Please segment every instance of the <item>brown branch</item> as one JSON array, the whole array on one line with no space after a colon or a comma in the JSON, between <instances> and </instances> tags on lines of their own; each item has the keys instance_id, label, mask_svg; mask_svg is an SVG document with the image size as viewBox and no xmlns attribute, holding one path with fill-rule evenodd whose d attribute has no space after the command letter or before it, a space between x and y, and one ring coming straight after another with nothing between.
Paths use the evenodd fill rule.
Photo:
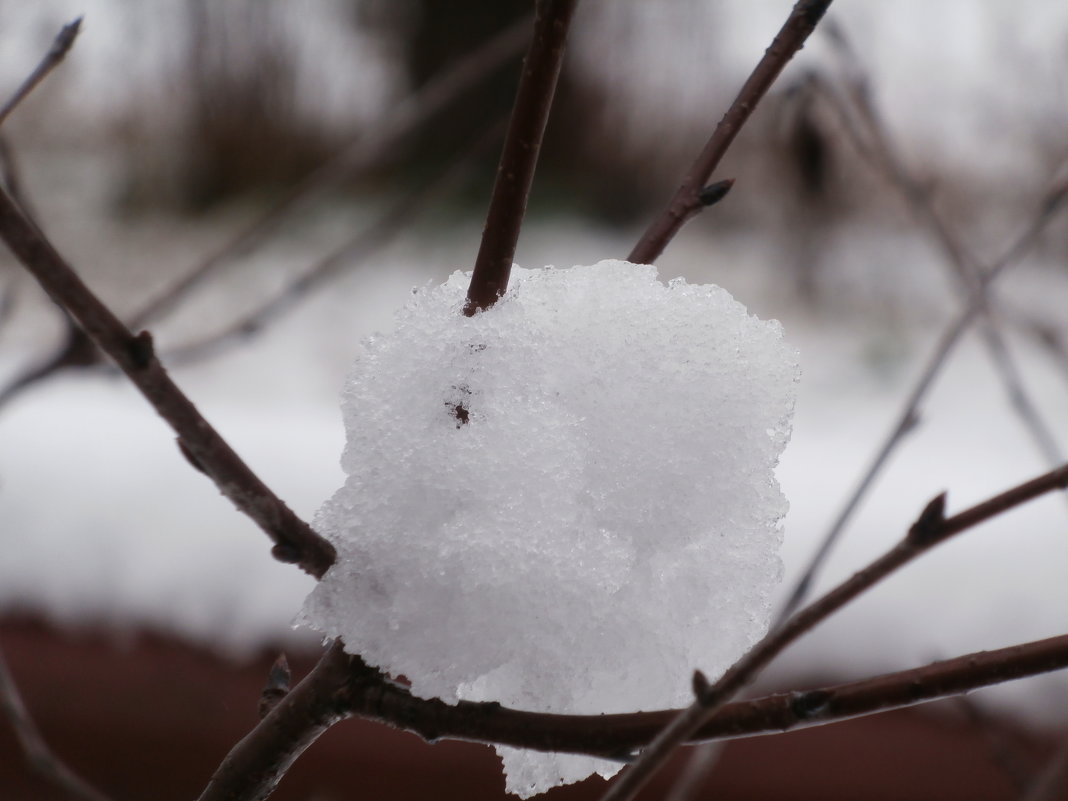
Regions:
<instances>
[{"instance_id":1,"label":"brown branch","mask_svg":"<svg viewBox=\"0 0 1068 801\"><path fill-rule=\"evenodd\" d=\"M695 675L695 702L665 727L605 795L604 801L623 801L631 798L664 764L676 748L691 738L709 718L712 711L721 706L744 687L785 648L825 619L867 590L938 544L963 531L1043 494L1068 486L1068 463L1033 480L1020 485L949 518L944 517L945 494L938 496L927 505L904 539L891 550L771 631L713 684L705 684Z\"/></svg>"},{"instance_id":2,"label":"brown branch","mask_svg":"<svg viewBox=\"0 0 1068 801\"><path fill-rule=\"evenodd\" d=\"M330 648L312 671L291 691L279 700L257 726L231 749L200 797L199 801L259 801L268 797L284 774L301 753L332 725L347 716L344 697L350 674L350 659L342 650L339 643Z\"/></svg>"},{"instance_id":3,"label":"brown branch","mask_svg":"<svg viewBox=\"0 0 1068 801\"><path fill-rule=\"evenodd\" d=\"M568 28L578 0L537 0L533 37L525 59L495 181L485 224L469 287L464 313L470 316L493 305L506 290L538 158L562 64Z\"/></svg>"},{"instance_id":4,"label":"brown branch","mask_svg":"<svg viewBox=\"0 0 1068 801\"><path fill-rule=\"evenodd\" d=\"M0 126L14 110L63 60L73 45L80 30L82 16L63 26L56 36L49 50L36 67L0 109Z\"/></svg>"},{"instance_id":5,"label":"brown branch","mask_svg":"<svg viewBox=\"0 0 1068 801\"><path fill-rule=\"evenodd\" d=\"M399 104L368 134L360 137L335 157L321 165L297 184L274 206L187 274L141 308L129 321L132 329L169 312L192 290L226 263L249 252L279 228L284 220L309 204L312 199L337 186L382 158L402 140L467 91L493 73L521 51L529 32L530 16L502 31L435 77Z\"/></svg>"},{"instance_id":6,"label":"brown branch","mask_svg":"<svg viewBox=\"0 0 1068 801\"><path fill-rule=\"evenodd\" d=\"M755 108L790 60L803 46L830 4L831 0L798 0L788 18L728 109L700 154L687 173L665 212L651 224L629 255L628 262L650 264L656 260L685 223L703 208L699 194Z\"/></svg>"},{"instance_id":7,"label":"brown branch","mask_svg":"<svg viewBox=\"0 0 1068 801\"><path fill-rule=\"evenodd\" d=\"M250 469L200 414L194 405L173 382L155 355L151 338L146 330L134 336L110 310L85 285L36 226L28 220L6 192L0 189L0 236L22 264L38 281L50 296L74 318L92 341L112 358L177 434L180 447L193 465L208 475L224 495L262 528L275 543L272 553L281 561L297 563L313 576L321 577L334 561L335 549L291 511Z\"/></svg>"},{"instance_id":8,"label":"brown branch","mask_svg":"<svg viewBox=\"0 0 1068 801\"><path fill-rule=\"evenodd\" d=\"M922 404L951 354L982 310L982 304L991 284L1010 267L1017 263L1035 246L1042 231L1063 207L1068 196L1068 183L1055 185L1047 192L1030 224L988 271L981 276L978 292L970 296L968 305L945 329L921 374L908 396L896 423L882 443L871 463L836 517L791 592L777 620L777 625L799 608L856 510L895 450L918 423Z\"/></svg>"},{"instance_id":9,"label":"brown branch","mask_svg":"<svg viewBox=\"0 0 1068 801\"><path fill-rule=\"evenodd\" d=\"M73 798L83 801L111 801L108 797L93 787L59 759L49 747L40 732L33 718L27 709L4 657L0 651L0 709L8 720L27 763L39 776L60 788Z\"/></svg>"}]
</instances>

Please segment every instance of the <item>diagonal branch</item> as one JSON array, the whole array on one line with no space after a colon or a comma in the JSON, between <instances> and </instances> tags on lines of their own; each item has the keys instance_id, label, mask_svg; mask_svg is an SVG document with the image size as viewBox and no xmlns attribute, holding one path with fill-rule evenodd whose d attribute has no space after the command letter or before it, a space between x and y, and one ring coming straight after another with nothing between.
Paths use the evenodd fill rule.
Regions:
<instances>
[{"instance_id":1,"label":"diagonal branch","mask_svg":"<svg viewBox=\"0 0 1068 801\"><path fill-rule=\"evenodd\" d=\"M82 16L63 26L56 36L49 50L31 73L23 82L8 101L0 109L0 126L14 110L63 60L73 45L80 30Z\"/></svg>"},{"instance_id":2,"label":"diagonal branch","mask_svg":"<svg viewBox=\"0 0 1068 801\"><path fill-rule=\"evenodd\" d=\"M743 86L702 151L687 173L665 212L651 224L627 258L631 263L650 264L656 260L685 223L704 207L699 194L755 108L790 60L802 47L830 5L831 0L798 0L788 18Z\"/></svg>"},{"instance_id":3,"label":"diagonal branch","mask_svg":"<svg viewBox=\"0 0 1068 801\"><path fill-rule=\"evenodd\" d=\"M320 578L334 561L335 549L299 518L260 480L200 414L192 402L175 385L155 355L151 337L146 330L134 336L110 310L84 284L35 224L28 220L5 190L0 188L0 238L56 302L74 318L93 342L111 357L177 434L179 446L195 467L208 475L224 495L262 528L275 543L272 553L282 561L296 563L312 575Z\"/></svg>"},{"instance_id":4,"label":"diagonal branch","mask_svg":"<svg viewBox=\"0 0 1068 801\"><path fill-rule=\"evenodd\" d=\"M492 193L487 217L468 292L464 313L470 316L493 305L506 290L538 158L562 64L568 28L578 0L537 0L533 38L526 56Z\"/></svg>"},{"instance_id":5,"label":"diagonal branch","mask_svg":"<svg viewBox=\"0 0 1068 801\"><path fill-rule=\"evenodd\" d=\"M108 797L93 787L61 761L48 746L24 703L2 652L0 652L0 710L9 721L28 765L41 777L61 788L70 796L81 801L111 801Z\"/></svg>"},{"instance_id":6,"label":"diagonal branch","mask_svg":"<svg viewBox=\"0 0 1068 801\"><path fill-rule=\"evenodd\" d=\"M932 548L953 536L1043 494L1068 486L1068 463L949 518L944 517L945 494L939 495L930 502L902 540L885 554L771 631L713 684L709 684L698 670L694 678L695 702L665 727L629 769L625 771L604 797L604 801L623 801L631 798L665 763L677 747L692 738L716 709L720 707L747 685L784 649L818 624L870 588Z\"/></svg>"}]
</instances>

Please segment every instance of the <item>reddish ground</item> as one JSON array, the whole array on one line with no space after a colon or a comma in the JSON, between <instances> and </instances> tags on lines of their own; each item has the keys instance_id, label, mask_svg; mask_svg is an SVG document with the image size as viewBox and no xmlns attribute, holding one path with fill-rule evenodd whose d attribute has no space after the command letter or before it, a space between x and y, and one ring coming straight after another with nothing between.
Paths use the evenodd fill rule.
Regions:
<instances>
[{"instance_id":1,"label":"reddish ground","mask_svg":"<svg viewBox=\"0 0 1068 801\"><path fill-rule=\"evenodd\" d=\"M0 619L0 642L28 705L47 740L69 765L117 801L129 799L195 799L230 746L256 723L256 704L274 653L266 653L253 664L237 666L203 651L152 635L129 637L121 645L113 635L61 633L30 619ZM704 790L694 797L796 801L922 799L982 801L1020 798L1013 779L1034 772L1050 743L995 722L980 728L965 722L959 715L912 709L789 734L736 741L728 745ZM273 798L335 800L505 799L498 761L488 747L458 743L426 744L417 737L376 724L350 720L333 728L299 760ZM0 719L0 799L68 800L66 796L27 771L6 720ZM574 801L598 798L605 783L594 779L548 793L546 801ZM314 657L289 654L295 677L304 674ZM643 794L642 799L666 798L667 777Z\"/></svg>"}]
</instances>

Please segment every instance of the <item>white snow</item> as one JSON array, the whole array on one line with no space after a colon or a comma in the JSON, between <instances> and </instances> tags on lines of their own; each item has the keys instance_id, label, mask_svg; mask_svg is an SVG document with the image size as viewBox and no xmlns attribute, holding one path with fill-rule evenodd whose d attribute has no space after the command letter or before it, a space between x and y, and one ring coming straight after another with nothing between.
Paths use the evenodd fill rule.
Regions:
<instances>
[{"instance_id":1,"label":"white snow","mask_svg":"<svg viewBox=\"0 0 1068 801\"><path fill-rule=\"evenodd\" d=\"M660 282L653 267L608 260L592 266L515 272L509 293L492 308L469 319L461 313L470 274L456 273L442 286L420 291L399 315L394 333L370 338L347 383L342 403L348 440L341 463L349 479L317 515L317 527L339 547L339 562L313 590L303 619L388 673L405 676L420 697L497 701L507 706L556 713L619 712L685 704L694 667L716 677L767 630L772 590L781 576L779 521L787 506L772 473L789 433L798 363L777 322L760 322L720 287ZM524 797L596 771L611 776L619 764L502 749L510 791Z\"/></svg>"}]
</instances>

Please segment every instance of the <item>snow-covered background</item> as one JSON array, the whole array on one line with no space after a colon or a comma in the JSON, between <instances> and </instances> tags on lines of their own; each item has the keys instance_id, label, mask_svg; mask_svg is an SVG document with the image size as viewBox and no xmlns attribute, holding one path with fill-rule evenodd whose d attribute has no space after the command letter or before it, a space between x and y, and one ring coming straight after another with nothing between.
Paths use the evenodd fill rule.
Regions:
<instances>
[{"instance_id":1,"label":"snow-covered background","mask_svg":"<svg viewBox=\"0 0 1068 801\"><path fill-rule=\"evenodd\" d=\"M289 628L312 581L270 558L267 540L181 458L166 427L123 380L98 374L65 374L26 392L0 411L0 612L29 611L68 624L163 630L238 655L277 640L313 642L315 637ZM824 297L815 305L799 305L784 274L782 250L758 231L717 228L714 213L685 230L659 263L661 277L720 284L761 317L779 319L800 354L803 374L792 437L778 474L791 508L785 522L785 587L789 587L890 427L943 326L960 305L935 248L898 218L841 230L823 257ZM875 76L889 125L924 163L1031 190L1034 203L1051 169L1027 143L1062 138L1068 10L1043 1L873 3L842 0L837 13ZM345 440L337 401L341 385L362 338L387 326L412 289L471 264L481 221L468 222L420 226L235 352L174 370L175 377L244 458L297 512L309 518L344 480L337 463ZM856 602L782 657L768 683L801 673L847 678L1065 632L1068 603L1068 502L1051 495L951 542ZM853 521L819 585L824 588L890 547L933 495L948 489L951 513L1044 470L978 340L969 336L937 384L920 425L898 452ZM595 67L636 86L626 101L609 109L636 141L655 135L627 116L660 103L698 139L721 111L689 76L714 66L737 84L786 15L790 2L739 2L681 3L658 15L636 1L624 15L605 3L578 20L576 42L600 43ZM46 227L73 262L122 310L224 240L241 210L193 223L157 217L122 220L108 212L108 166L121 156L99 148L34 151L27 141L23 170ZM61 20L87 10L86 29L52 97L68 120L83 114L90 131L106 109L124 106L130 72L121 63L122 17L111 3L49 0L30 14L22 3L0 4L0 76L8 87L26 71ZM205 291L157 333L163 347L218 324L248 295L271 290L321 241L336 239L369 210L345 207L304 227ZM583 264L624 257L640 231L608 229L576 218L531 221L516 258L524 266ZM998 300L1064 328L1068 275L1056 248L1046 248L999 283ZM0 368L9 375L55 338L47 305L17 272L5 268L3 287L17 292L16 314L0 330ZM1031 340L1011 333L1008 339L1032 391L1063 447L1068 447L1068 381ZM1057 676L1002 688L987 697L1049 721L1068 710L1068 681ZM402 90L381 78L359 113L372 114ZM819 38L789 68L799 70L828 61ZM983 229L969 234L986 256L1000 252L1000 238ZM703 49L700 19L732 33ZM47 118L47 105L26 113ZM1013 207L1026 219L1027 200Z\"/></svg>"}]
</instances>

